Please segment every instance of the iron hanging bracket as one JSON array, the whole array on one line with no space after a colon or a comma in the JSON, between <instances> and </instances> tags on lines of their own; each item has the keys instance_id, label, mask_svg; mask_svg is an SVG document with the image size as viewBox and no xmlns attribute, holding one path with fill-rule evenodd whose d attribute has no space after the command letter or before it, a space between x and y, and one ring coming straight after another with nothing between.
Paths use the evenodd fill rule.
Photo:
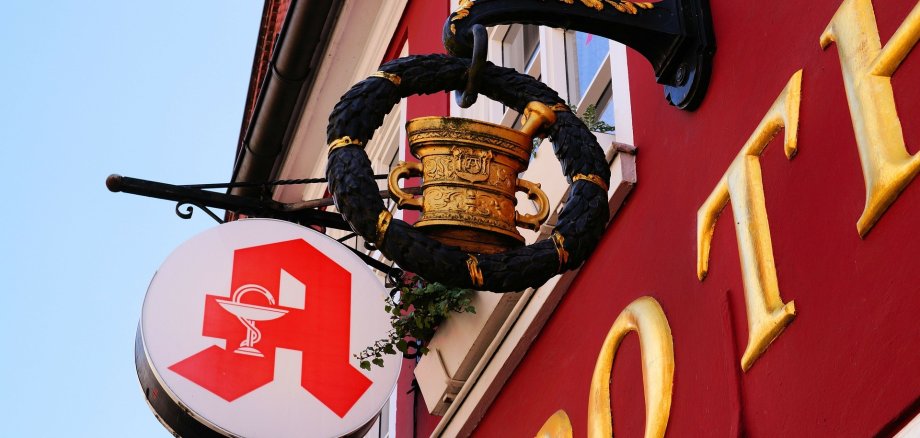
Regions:
<instances>
[{"instance_id":1,"label":"iron hanging bracket","mask_svg":"<svg viewBox=\"0 0 920 438\"><path fill-rule=\"evenodd\" d=\"M658 83L664 86L665 97L669 104L685 110L694 110L701 103L708 85L715 45L708 0L663 0L655 3L614 0L461 0L459 9L450 15L443 28L443 43L450 55L472 59L466 89L456 95L460 107L469 107L476 100L479 80L478 73L486 62L488 39L485 27L504 24L532 24L580 31L615 40L637 51L651 63Z\"/></svg>"},{"instance_id":2,"label":"iron hanging bracket","mask_svg":"<svg viewBox=\"0 0 920 438\"><path fill-rule=\"evenodd\" d=\"M172 201L176 202L176 214L183 219L191 218L191 206L197 207L219 222L220 218L209 209L214 208L244 214L251 217L274 218L309 226L326 227L350 231L349 225L342 219L341 215L312 208L292 209L286 204L271 200L264 200L209 191L198 188L206 185L181 186L111 174L106 180L106 187L113 192L121 192ZM179 209L186 206L184 213Z\"/></svg>"},{"instance_id":3,"label":"iron hanging bracket","mask_svg":"<svg viewBox=\"0 0 920 438\"><path fill-rule=\"evenodd\" d=\"M326 202L309 201L297 204L285 204L271 200L263 200L205 190L202 188L222 188L241 184L259 185L250 183L204 184L185 186L175 185L112 174L106 180L106 187L113 192L121 192L176 202L175 213L181 218L189 220L192 216L192 206L197 207L219 223L225 222L210 208L220 209L246 215L250 217L273 218L308 226L324 227L352 231L340 214L320 210L315 208L332 204L331 199ZM391 275L401 275L402 271L373 258L345 244L369 266ZM324 177L319 179L283 180L266 183L272 185L281 184L325 181Z\"/></svg>"}]
</instances>

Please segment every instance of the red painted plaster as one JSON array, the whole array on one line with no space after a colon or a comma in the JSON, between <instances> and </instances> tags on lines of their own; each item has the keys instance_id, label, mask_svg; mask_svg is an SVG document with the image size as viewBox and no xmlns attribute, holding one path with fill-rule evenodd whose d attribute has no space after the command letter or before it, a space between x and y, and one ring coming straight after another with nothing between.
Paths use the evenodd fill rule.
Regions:
<instances>
[{"instance_id":1,"label":"red painted plaster","mask_svg":"<svg viewBox=\"0 0 920 438\"><path fill-rule=\"evenodd\" d=\"M397 57L406 43L410 55L422 54L445 53L441 42L441 29L450 12L450 2L446 0L410 0L388 49L387 60ZM400 437L428 437L441 419L428 413L420 392L406 393L413 378L414 361L406 360L398 383L396 433ZM425 116L449 115L448 93L436 93L431 95L408 97L406 106L407 120ZM403 219L411 224L418 219L418 212L407 210L403 212ZM406 154L401 158L405 161L418 161L406 148Z\"/></svg>"},{"instance_id":2,"label":"red painted plaster","mask_svg":"<svg viewBox=\"0 0 920 438\"><path fill-rule=\"evenodd\" d=\"M709 93L698 111L690 113L667 107L647 61L631 52L629 61L639 183L580 275L475 431L476 436L532 436L555 410L566 409L577 437L586 435L588 388L600 345L614 319L629 302L643 295L653 295L662 305L672 328L676 358L673 402L668 436L822 437L827 436L872 436L903 415L916 415L920 393L920 323L920 273L917 269L920 240L916 231L920 215L920 181L913 181L865 239L859 239L855 224L864 204L864 184L835 46L822 51L817 40L839 6L838 0L802 4L711 0L718 49ZM760 159L780 290L785 301L795 300L798 316L748 373L740 373L739 360L747 342L747 327L737 246L730 207L725 210L715 228L709 277L702 283L695 278L696 212L792 74L804 67L798 156L789 162L782 153L781 135L773 141ZM642 435L645 412L637 338L629 335L616 356L612 387L615 436L630 437ZM909 150L916 153L920 135L920 89L914 86L920 75L920 55L914 50L893 78L895 95ZM874 2L884 43L908 13L914 2Z\"/></svg>"}]
</instances>

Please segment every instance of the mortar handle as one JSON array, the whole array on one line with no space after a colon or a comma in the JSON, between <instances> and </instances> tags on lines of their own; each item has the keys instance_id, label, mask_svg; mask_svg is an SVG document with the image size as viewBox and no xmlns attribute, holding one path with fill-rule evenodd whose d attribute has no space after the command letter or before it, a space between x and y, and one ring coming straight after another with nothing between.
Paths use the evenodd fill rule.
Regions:
<instances>
[{"instance_id":1,"label":"mortar handle","mask_svg":"<svg viewBox=\"0 0 920 438\"><path fill-rule=\"evenodd\" d=\"M541 189L539 183L535 183L518 178L516 191L525 192L530 200L536 201L539 211L535 214L530 214L522 215L515 210L515 222L517 226L532 230L537 230L540 226L548 217L550 204L547 196Z\"/></svg>"},{"instance_id":2,"label":"mortar handle","mask_svg":"<svg viewBox=\"0 0 920 438\"><path fill-rule=\"evenodd\" d=\"M416 198L411 194L405 192L399 187L398 183L399 179L423 175L423 168L421 163L413 162L400 162L390 173L388 177L388 188L390 193L390 197L396 201L399 208L404 209L421 210L423 207L423 202L421 198Z\"/></svg>"}]
</instances>

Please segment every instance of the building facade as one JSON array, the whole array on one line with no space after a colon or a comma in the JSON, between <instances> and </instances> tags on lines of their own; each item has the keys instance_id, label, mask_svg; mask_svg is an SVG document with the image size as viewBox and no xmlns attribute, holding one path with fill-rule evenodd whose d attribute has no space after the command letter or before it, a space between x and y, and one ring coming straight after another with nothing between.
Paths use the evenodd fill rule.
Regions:
<instances>
[{"instance_id":1,"label":"building facade","mask_svg":"<svg viewBox=\"0 0 920 438\"><path fill-rule=\"evenodd\" d=\"M674 436L920 436L916 418L920 410L920 271L916 268L920 239L913 231L920 216L920 189L914 179L919 170L920 91L912 85L920 75L920 60L910 51L920 35L920 5L910 1L824 0L807 4L709 0L717 48L709 89L700 107L690 113L668 105L647 60L622 44L579 31L518 24L489 27L489 61L537 78L559 92L579 116L591 118L613 174L608 194L612 219L597 249L580 269L557 276L539 288L509 294L477 293L475 315L457 315L442 326L421 361L406 360L399 384L372 436L530 436L570 427L574 436L590 435L608 425L617 436L635 436L657 427ZM234 170L234 182L325 176L326 127L331 109L349 87L376 72L381 63L406 55L442 53L441 32L444 22L460 5L448 0L267 0ZM399 161L415 161L406 145L405 122L420 116L451 115L519 127L519 113L482 97L471 108L461 109L447 93L404 98L389 114L365 149L377 173L385 173ZM523 177L541 183L551 202L549 221L539 231L524 233L528 243L548 238L569 188L548 140L542 141ZM330 197L323 184L277 186L270 196L287 204ZM418 215L391 206L394 216L413 222ZM235 189L238 194L259 196L248 189ZM568 1L574 9L592 2ZM522 200L519 211L534 208Z\"/></svg>"}]
</instances>

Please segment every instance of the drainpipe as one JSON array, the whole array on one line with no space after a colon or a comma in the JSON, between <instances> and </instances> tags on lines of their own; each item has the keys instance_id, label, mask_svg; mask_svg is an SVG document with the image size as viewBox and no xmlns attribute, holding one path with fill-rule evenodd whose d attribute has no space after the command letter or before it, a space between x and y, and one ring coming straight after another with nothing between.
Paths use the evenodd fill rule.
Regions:
<instances>
[{"instance_id":1,"label":"drainpipe","mask_svg":"<svg viewBox=\"0 0 920 438\"><path fill-rule=\"evenodd\" d=\"M309 91L343 4L345 0L293 0L280 33L254 110L235 163L232 182L265 182L271 178L283 152L287 147L288 133L302 112L302 97ZM260 197L261 189L257 187L240 187L231 189L229 193L237 196Z\"/></svg>"}]
</instances>

